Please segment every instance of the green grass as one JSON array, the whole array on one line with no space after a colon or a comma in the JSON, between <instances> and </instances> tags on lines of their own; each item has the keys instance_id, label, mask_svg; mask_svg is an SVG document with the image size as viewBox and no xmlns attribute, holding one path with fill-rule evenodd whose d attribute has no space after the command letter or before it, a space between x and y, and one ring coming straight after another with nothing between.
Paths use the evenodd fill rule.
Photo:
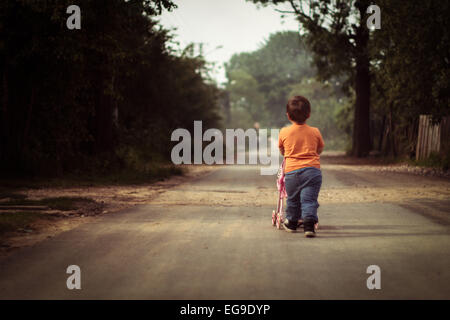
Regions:
<instances>
[{"instance_id":1,"label":"green grass","mask_svg":"<svg viewBox=\"0 0 450 320\"><path fill-rule=\"evenodd\" d=\"M0 213L0 235L5 234L3 233L14 231L21 228L26 228L33 222L45 216L37 212L6 212L4 213Z\"/></svg>"},{"instance_id":2,"label":"green grass","mask_svg":"<svg viewBox=\"0 0 450 320\"><path fill-rule=\"evenodd\" d=\"M91 175L76 177L73 179L68 178L67 182L72 183L91 186L114 185L144 184L162 180L174 175L182 175L184 172L182 168L172 165L166 166L154 167L152 166L144 170L125 170L118 172L102 175Z\"/></svg>"},{"instance_id":3,"label":"green grass","mask_svg":"<svg viewBox=\"0 0 450 320\"><path fill-rule=\"evenodd\" d=\"M6 201L1 202L1 205L7 205L16 206L23 205L48 206L50 209L63 211L74 210L78 208L80 202L86 203L87 202L94 203L95 201L93 199L80 197L51 197L49 198L44 198L39 200L21 199L13 199Z\"/></svg>"},{"instance_id":4,"label":"green grass","mask_svg":"<svg viewBox=\"0 0 450 320\"><path fill-rule=\"evenodd\" d=\"M396 156L398 157L390 156L375 156L376 160L377 158L377 163L381 165L400 164L407 162L409 158L408 158L405 156Z\"/></svg>"},{"instance_id":5,"label":"green grass","mask_svg":"<svg viewBox=\"0 0 450 320\"><path fill-rule=\"evenodd\" d=\"M26 198L26 195L18 193L14 193L8 190L6 191L0 191L0 199L4 199L7 198L17 200L22 200Z\"/></svg>"},{"instance_id":6,"label":"green grass","mask_svg":"<svg viewBox=\"0 0 450 320\"><path fill-rule=\"evenodd\" d=\"M445 171L449 170L450 166L450 155L443 156L436 153L431 153L429 157L425 159L417 160L410 160L410 164L411 164L422 167L437 168L441 169Z\"/></svg>"},{"instance_id":7,"label":"green grass","mask_svg":"<svg viewBox=\"0 0 450 320\"><path fill-rule=\"evenodd\" d=\"M10 190L18 190L26 188L31 188L31 189L47 187L78 187L95 186L118 185L123 185L144 184L162 180L174 175L180 175L184 174L184 170L177 166L171 164L167 165L152 165L140 170L134 170L130 169L107 173L86 173L80 172L53 178L39 177L26 179L22 178L10 178L0 179L0 184L3 189L0 189L0 198L7 198L1 195L13 194L12 195L20 198L20 195L15 194Z\"/></svg>"},{"instance_id":8,"label":"green grass","mask_svg":"<svg viewBox=\"0 0 450 320\"><path fill-rule=\"evenodd\" d=\"M53 197L36 200L32 200L24 198L25 196L20 194L0 192L0 199L9 198L10 200L1 202L2 205L42 205L47 206L51 209L64 211L77 209L82 202L84 204L89 203L96 203L93 199L78 197ZM28 225L39 219L45 218L49 219L48 215L35 211L30 211L5 212L0 212L0 235L5 234L3 233L14 231L21 228L29 228Z\"/></svg>"},{"instance_id":9,"label":"green grass","mask_svg":"<svg viewBox=\"0 0 450 320\"><path fill-rule=\"evenodd\" d=\"M96 203L93 199L81 197L53 197L49 198L45 198L40 200L38 200L41 204L42 205L46 205L51 209L64 211L73 210L77 209L80 202L85 203Z\"/></svg>"}]
</instances>

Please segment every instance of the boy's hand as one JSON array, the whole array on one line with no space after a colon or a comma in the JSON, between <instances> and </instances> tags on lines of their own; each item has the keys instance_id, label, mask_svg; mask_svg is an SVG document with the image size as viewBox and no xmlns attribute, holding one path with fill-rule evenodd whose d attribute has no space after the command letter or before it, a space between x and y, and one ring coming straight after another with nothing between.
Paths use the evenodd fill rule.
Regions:
<instances>
[{"instance_id":1,"label":"boy's hand","mask_svg":"<svg viewBox=\"0 0 450 320\"><path fill-rule=\"evenodd\" d=\"M322 148L318 148L317 151L318 154L321 154L323 150L323 146Z\"/></svg>"},{"instance_id":2,"label":"boy's hand","mask_svg":"<svg viewBox=\"0 0 450 320\"><path fill-rule=\"evenodd\" d=\"M284 155L284 148L282 147L279 148L281 155L285 156Z\"/></svg>"}]
</instances>

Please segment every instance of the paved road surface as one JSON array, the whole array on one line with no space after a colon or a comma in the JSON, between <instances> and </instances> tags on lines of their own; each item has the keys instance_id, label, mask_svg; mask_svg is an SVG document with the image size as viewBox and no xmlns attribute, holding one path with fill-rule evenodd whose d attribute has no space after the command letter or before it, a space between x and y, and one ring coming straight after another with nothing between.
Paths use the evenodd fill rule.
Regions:
<instances>
[{"instance_id":1,"label":"paved road surface","mask_svg":"<svg viewBox=\"0 0 450 320\"><path fill-rule=\"evenodd\" d=\"M292 234L274 229L270 223L271 207L189 205L146 205L101 217L98 221L86 224L29 248L21 249L0 263L0 299L43 299L289 299L450 299L450 226L415 210L414 204L409 208L383 202L322 204L319 210L321 229L317 239L305 239L301 233ZM274 176L261 176L256 166L229 166L220 169L194 182L180 186L178 191L207 190L228 193L238 193L274 185ZM324 190L332 191L347 186L349 177L324 166ZM82 289L69 291L66 287L66 267L74 264L80 266ZM377 264L381 269L381 290L368 290L366 267ZM388 182L396 178L394 174L384 178ZM448 201L443 207L446 215L448 211Z\"/></svg>"}]
</instances>

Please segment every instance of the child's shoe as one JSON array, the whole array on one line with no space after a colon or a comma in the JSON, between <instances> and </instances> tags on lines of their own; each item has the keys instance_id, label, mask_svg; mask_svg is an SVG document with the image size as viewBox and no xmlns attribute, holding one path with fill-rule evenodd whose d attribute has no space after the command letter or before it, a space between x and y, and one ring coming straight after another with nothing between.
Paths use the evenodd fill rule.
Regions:
<instances>
[{"instance_id":1,"label":"child's shoe","mask_svg":"<svg viewBox=\"0 0 450 320\"><path fill-rule=\"evenodd\" d=\"M299 219L301 220L298 220L298 223L297 228L302 228L304 227L304 223L303 220ZM319 225L318 221L316 224L315 222L315 230L318 230L319 226Z\"/></svg>"},{"instance_id":2,"label":"child's shoe","mask_svg":"<svg viewBox=\"0 0 450 320\"><path fill-rule=\"evenodd\" d=\"M315 224L314 220L307 220L305 221L304 222L304 231L305 237L314 237L316 236L315 229Z\"/></svg>"},{"instance_id":3,"label":"child's shoe","mask_svg":"<svg viewBox=\"0 0 450 320\"><path fill-rule=\"evenodd\" d=\"M284 230L286 230L288 232L296 232L297 226L297 224L296 223L292 223L286 219L284 223L283 224Z\"/></svg>"}]
</instances>

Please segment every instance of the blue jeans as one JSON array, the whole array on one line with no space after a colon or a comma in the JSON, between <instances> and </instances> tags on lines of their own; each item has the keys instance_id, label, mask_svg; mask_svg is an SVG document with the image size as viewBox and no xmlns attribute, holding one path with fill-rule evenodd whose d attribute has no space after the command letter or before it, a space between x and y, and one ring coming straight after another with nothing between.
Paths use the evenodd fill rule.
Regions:
<instances>
[{"instance_id":1,"label":"blue jeans","mask_svg":"<svg viewBox=\"0 0 450 320\"><path fill-rule=\"evenodd\" d=\"M317 201L322 182L322 175L320 169L313 167L306 167L286 173L285 178L285 184L287 195L287 199L286 218L290 221L295 222L301 218L303 221L308 220L314 220L315 223L318 222L317 209L319 205L318 201Z\"/></svg>"}]
</instances>

